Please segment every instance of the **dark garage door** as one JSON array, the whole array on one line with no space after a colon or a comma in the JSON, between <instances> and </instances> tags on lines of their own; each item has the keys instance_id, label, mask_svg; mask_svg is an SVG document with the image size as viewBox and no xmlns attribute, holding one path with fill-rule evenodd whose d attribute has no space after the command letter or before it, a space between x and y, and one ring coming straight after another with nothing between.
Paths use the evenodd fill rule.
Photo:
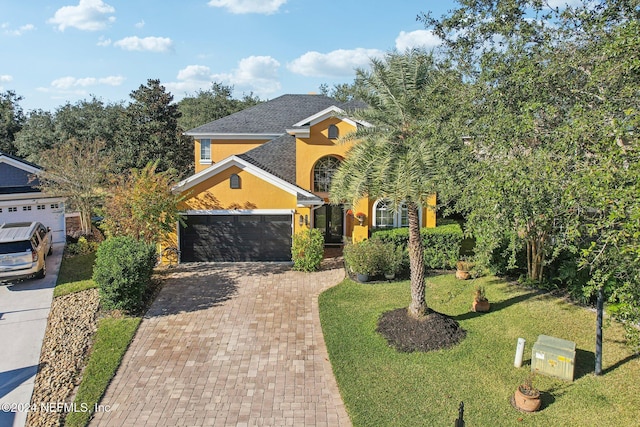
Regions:
<instances>
[{"instance_id":1,"label":"dark garage door","mask_svg":"<svg viewBox=\"0 0 640 427\"><path fill-rule=\"evenodd\" d=\"M254 261L291 261L291 255L292 215L190 215L185 218L186 226L181 226L180 233L181 262L200 262L204 261L231 262Z\"/></svg>"}]
</instances>

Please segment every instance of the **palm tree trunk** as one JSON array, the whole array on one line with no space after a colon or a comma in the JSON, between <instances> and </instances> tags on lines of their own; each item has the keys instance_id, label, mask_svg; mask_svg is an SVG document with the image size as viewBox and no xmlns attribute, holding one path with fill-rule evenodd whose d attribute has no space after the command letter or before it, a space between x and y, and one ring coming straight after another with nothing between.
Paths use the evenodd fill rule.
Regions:
<instances>
[{"instance_id":1,"label":"palm tree trunk","mask_svg":"<svg viewBox=\"0 0 640 427\"><path fill-rule=\"evenodd\" d=\"M420 230L418 204L411 202L408 206L409 234L409 243L408 247L410 266L411 290L411 302L408 308L409 314L415 318L423 318L427 313L427 306L425 296L425 280L424 257L424 251L422 241L420 234Z\"/></svg>"}]
</instances>

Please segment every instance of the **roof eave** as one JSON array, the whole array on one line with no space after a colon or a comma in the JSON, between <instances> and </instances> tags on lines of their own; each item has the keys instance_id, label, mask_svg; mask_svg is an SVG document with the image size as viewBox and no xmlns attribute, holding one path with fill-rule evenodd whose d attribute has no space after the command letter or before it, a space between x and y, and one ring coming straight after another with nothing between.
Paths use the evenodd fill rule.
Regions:
<instances>
[{"instance_id":1,"label":"roof eave","mask_svg":"<svg viewBox=\"0 0 640 427\"><path fill-rule=\"evenodd\" d=\"M219 133L197 132L184 132L183 134L187 136L191 136L197 139L203 138L207 138L217 140L270 140L278 137L282 135L282 133Z\"/></svg>"}]
</instances>

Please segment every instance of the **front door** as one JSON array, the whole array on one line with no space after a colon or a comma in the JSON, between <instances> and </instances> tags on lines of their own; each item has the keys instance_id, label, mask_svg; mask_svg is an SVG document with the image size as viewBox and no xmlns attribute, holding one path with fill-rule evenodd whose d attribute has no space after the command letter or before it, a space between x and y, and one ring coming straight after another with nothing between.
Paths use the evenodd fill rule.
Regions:
<instances>
[{"instance_id":1,"label":"front door","mask_svg":"<svg viewBox=\"0 0 640 427\"><path fill-rule=\"evenodd\" d=\"M341 244L343 240L344 230L344 213L342 205L324 205L314 210L314 227L320 229L324 237L325 244Z\"/></svg>"}]
</instances>

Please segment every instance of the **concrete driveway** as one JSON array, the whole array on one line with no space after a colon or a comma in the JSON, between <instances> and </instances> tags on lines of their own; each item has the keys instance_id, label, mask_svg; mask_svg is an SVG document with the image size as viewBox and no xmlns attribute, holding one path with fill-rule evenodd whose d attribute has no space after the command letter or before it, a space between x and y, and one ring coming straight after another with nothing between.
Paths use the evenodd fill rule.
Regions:
<instances>
[{"instance_id":1,"label":"concrete driveway","mask_svg":"<svg viewBox=\"0 0 640 427\"><path fill-rule=\"evenodd\" d=\"M41 349L55 285L65 244L55 244L52 255L46 258L47 276L42 279L24 281L13 284L0 284L0 426L24 426L27 418L27 410L33 390L35 376L38 370Z\"/></svg>"},{"instance_id":2,"label":"concrete driveway","mask_svg":"<svg viewBox=\"0 0 640 427\"><path fill-rule=\"evenodd\" d=\"M320 326L317 300L320 292L342 281L345 272L336 264L316 273L293 272L288 265L247 263L235 264L182 264L169 272L160 294L142 322L117 374L110 385L92 422L91 426L316 426L351 426L333 376Z\"/></svg>"}]
</instances>

